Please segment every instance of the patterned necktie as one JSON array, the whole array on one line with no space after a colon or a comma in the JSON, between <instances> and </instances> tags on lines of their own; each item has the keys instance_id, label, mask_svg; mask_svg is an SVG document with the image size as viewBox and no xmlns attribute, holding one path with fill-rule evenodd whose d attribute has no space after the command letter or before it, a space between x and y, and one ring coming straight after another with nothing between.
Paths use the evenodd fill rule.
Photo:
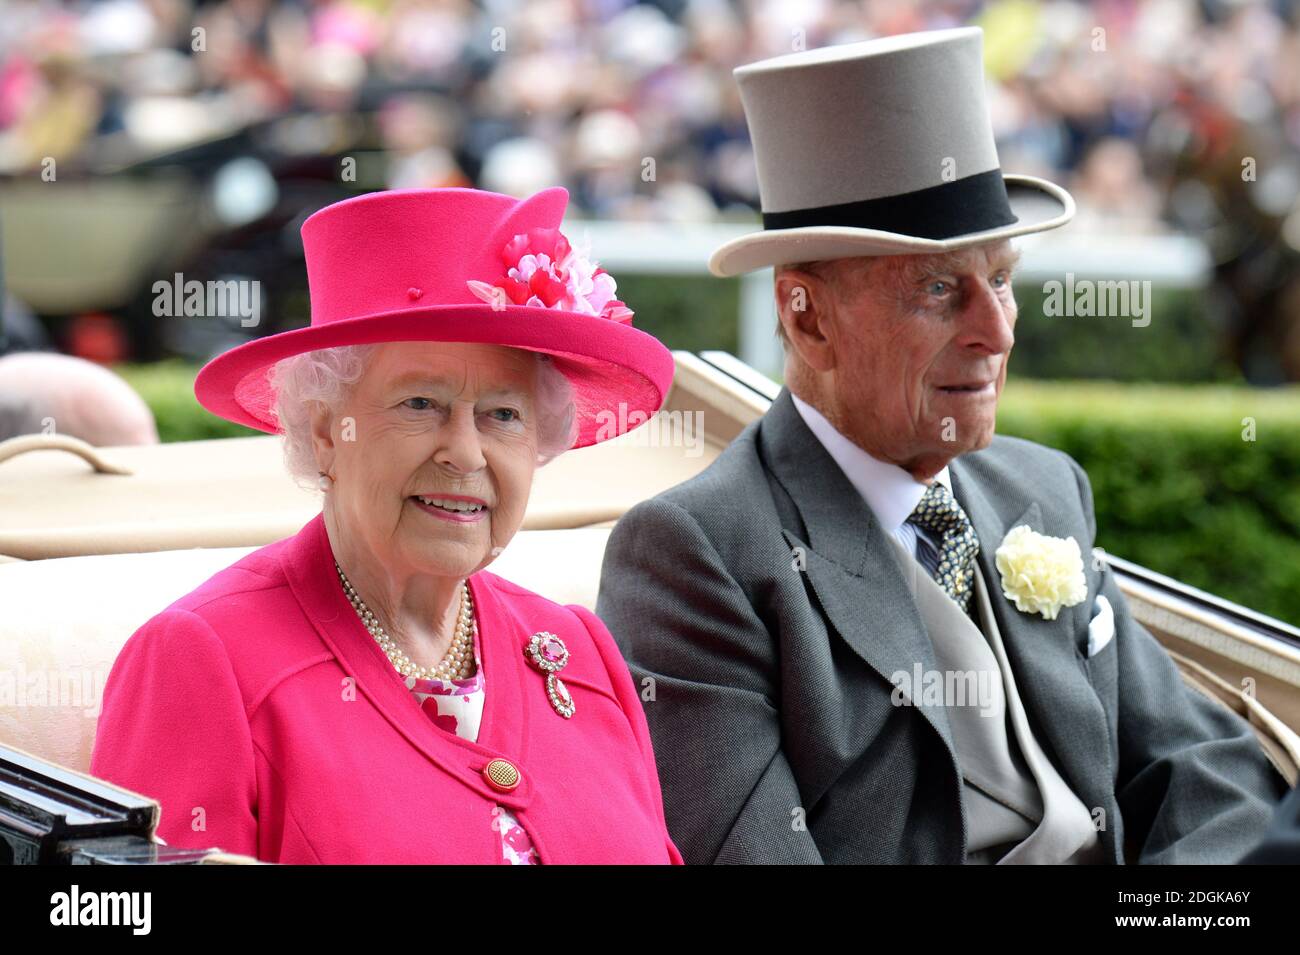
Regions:
<instances>
[{"instance_id":1,"label":"patterned necktie","mask_svg":"<svg viewBox=\"0 0 1300 955\"><path fill-rule=\"evenodd\" d=\"M931 569L931 574L941 587L964 611L968 610L974 583L974 560L979 551L979 542L969 519L948 489L937 480L930 484L908 521L929 532L940 542L937 565Z\"/></svg>"}]
</instances>

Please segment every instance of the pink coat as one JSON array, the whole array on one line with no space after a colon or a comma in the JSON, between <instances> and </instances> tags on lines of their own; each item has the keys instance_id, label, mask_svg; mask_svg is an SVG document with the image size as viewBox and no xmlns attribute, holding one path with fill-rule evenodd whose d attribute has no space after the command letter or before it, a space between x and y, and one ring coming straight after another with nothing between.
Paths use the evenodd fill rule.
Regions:
<instances>
[{"instance_id":1,"label":"pink coat","mask_svg":"<svg viewBox=\"0 0 1300 955\"><path fill-rule=\"evenodd\" d=\"M681 863L666 829L654 758L640 699L617 647L601 620L580 605L561 606L484 570L468 579L478 617L487 699L477 744L434 726L358 618L339 585L323 517L318 515L294 536L252 552L146 622L126 643L109 676L91 764L91 773L159 801L163 809L157 833L172 846L215 847L280 863L504 863L493 810L504 805L525 828L543 863ZM563 719L550 707L543 675L527 662L522 648L541 629L560 635L572 653L561 675L577 706L572 719ZM488 761L507 759L523 777L511 792L499 792L483 776Z\"/></svg>"}]
</instances>

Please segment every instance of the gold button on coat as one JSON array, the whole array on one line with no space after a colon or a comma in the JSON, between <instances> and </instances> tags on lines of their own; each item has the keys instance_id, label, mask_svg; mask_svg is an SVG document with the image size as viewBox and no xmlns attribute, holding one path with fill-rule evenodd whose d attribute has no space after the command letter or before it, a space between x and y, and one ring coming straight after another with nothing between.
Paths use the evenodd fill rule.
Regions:
<instances>
[{"instance_id":1,"label":"gold button on coat","mask_svg":"<svg viewBox=\"0 0 1300 955\"><path fill-rule=\"evenodd\" d=\"M497 791L508 792L516 788L520 780L520 774L513 764L503 758L495 758L486 765L482 773L489 785Z\"/></svg>"}]
</instances>

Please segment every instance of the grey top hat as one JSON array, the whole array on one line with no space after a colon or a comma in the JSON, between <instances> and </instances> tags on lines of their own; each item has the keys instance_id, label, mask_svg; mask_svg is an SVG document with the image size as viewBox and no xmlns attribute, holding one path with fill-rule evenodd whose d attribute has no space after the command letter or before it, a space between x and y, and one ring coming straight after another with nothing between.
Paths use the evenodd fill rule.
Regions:
<instances>
[{"instance_id":1,"label":"grey top hat","mask_svg":"<svg viewBox=\"0 0 1300 955\"><path fill-rule=\"evenodd\" d=\"M768 266L846 257L946 251L1062 226L1074 216L1074 199L1059 186L1036 177L1001 172L986 104L981 29L969 27L901 35L785 55L742 66L735 70L755 152L764 230L728 242L713 253L709 265L714 275L729 276Z\"/></svg>"}]
</instances>

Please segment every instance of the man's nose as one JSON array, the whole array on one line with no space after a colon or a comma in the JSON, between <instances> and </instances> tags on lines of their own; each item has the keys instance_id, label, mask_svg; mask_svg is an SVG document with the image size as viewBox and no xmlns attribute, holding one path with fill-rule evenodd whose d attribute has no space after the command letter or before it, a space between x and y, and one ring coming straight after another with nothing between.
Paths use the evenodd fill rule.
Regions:
<instances>
[{"instance_id":1,"label":"man's nose","mask_svg":"<svg viewBox=\"0 0 1300 955\"><path fill-rule=\"evenodd\" d=\"M972 283L963 310L959 340L962 345L978 348L991 355L1008 353L1014 345L1014 324L1016 316L1016 304L1007 292L1002 294L987 282L980 280Z\"/></svg>"},{"instance_id":2,"label":"man's nose","mask_svg":"<svg viewBox=\"0 0 1300 955\"><path fill-rule=\"evenodd\" d=\"M475 410L470 403L453 402L446 420L438 430L438 443L433 459L439 464L462 473L471 473L484 467L486 463L482 450L481 437L477 428Z\"/></svg>"}]
</instances>

